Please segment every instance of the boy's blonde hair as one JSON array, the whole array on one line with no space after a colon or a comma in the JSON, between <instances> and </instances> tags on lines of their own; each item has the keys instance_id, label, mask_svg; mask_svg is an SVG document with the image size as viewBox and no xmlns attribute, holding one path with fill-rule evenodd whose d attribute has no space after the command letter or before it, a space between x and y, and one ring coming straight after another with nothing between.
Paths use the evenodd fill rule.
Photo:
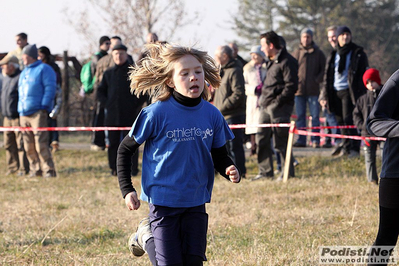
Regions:
<instances>
[{"instance_id":1,"label":"boy's blonde hair","mask_svg":"<svg viewBox=\"0 0 399 266\"><path fill-rule=\"evenodd\" d=\"M186 55L191 55L197 59L202 65L204 73L205 81L209 83L213 88L218 88L222 79L219 74L219 69L216 65L214 59L205 52L189 47L176 46L169 44L163 44L157 43L155 44L147 44L146 48L149 54L139 62L138 66L133 67L129 75L131 91L133 93L137 96L147 93L152 97L154 102L158 100L162 101L166 100L171 96L174 89L166 85L167 81L172 78L175 61ZM209 96L209 89L204 81L204 89L201 95L203 99L208 100Z\"/></svg>"}]
</instances>

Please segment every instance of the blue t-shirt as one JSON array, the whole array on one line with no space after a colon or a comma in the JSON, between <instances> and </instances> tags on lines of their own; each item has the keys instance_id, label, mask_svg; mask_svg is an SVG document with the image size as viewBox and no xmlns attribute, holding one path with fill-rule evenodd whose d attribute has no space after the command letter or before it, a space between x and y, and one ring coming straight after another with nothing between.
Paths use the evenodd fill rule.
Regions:
<instances>
[{"instance_id":1,"label":"blue t-shirt","mask_svg":"<svg viewBox=\"0 0 399 266\"><path fill-rule=\"evenodd\" d=\"M143 109L134 123L129 134L139 144L145 143L143 158L142 174L141 199L155 205L171 207L193 207L210 202L214 179L214 166L210 152L212 148L219 148L225 145L226 141L235 138L219 110L211 104L203 100L197 106L189 107L180 104L171 96L167 101L159 101Z\"/></svg>"},{"instance_id":2,"label":"blue t-shirt","mask_svg":"<svg viewBox=\"0 0 399 266\"><path fill-rule=\"evenodd\" d=\"M334 86L335 90L339 91L342 90L347 89L349 88L348 77L348 73L351 55L352 53L352 51L350 51L346 56L346 62L344 71L340 74L338 71L339 63L340 59L340 55L337 53L336 52L335 61L334 81Z\"/></svg>"}]
</instances>

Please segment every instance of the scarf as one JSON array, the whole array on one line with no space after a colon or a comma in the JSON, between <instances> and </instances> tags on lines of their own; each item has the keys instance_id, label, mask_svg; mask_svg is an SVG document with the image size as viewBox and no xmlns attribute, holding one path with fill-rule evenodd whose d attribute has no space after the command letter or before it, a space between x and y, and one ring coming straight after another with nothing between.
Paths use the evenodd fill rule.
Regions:
<instances>
[{"instance_id":1,"label":"scarf","mask_svg":"<svg viewBox=\"0 0 399 266\"><path fill-rule=\"evenodd\" d=\"M339 74L342 74L345 69L346 63L347 54L355 48L355 46L353 42L349 42L351 43L346 44L342 47L338 46L340 45L338 43L337 50L338 55L339 53L340 59L338 69Z\"/></svg>"}]
</instances>

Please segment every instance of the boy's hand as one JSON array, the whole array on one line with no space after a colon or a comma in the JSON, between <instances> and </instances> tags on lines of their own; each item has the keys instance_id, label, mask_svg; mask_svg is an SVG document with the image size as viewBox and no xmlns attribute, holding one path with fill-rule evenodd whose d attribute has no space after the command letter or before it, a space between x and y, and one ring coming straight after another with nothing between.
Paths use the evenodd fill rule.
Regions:
<instances>
[{"instance_id":1,"label":"boy's hand","mask_svg":"<svg viewBox=\"0 0 399 266\"><path fill-rule=\"evenodd\" d=\"M129 210L137 210L140 206L140 201L138 200L137 193L134 191L129 193L125 196L125 203Z\"/></svg>"},{"instance_id":2,"label":"boy's hand","mask_svg":"<svg viewBox=\"0 0 399 266\"><path fill-rule=\"evenodd\" d=\"M231 182L236 183L238 183L240 181L240 177L238 169L233 165L232 165L226 168L226 175L228 175L231 181Z\"/></svg>"}]
</instances>

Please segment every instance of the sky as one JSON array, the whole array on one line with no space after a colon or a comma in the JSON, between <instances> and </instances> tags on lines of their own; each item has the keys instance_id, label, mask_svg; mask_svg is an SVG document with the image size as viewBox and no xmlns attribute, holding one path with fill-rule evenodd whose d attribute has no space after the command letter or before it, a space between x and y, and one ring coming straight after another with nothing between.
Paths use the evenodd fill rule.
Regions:
<instances>
[{"instance_id":1,"label":"sky","mask_svg":"<svg viewBox=\"0 0 399 266\"><path fill-rule=\"evenodd\" d=\"M21 32L28 33L28 40L30 44L35 44L39 47L44 45L48 47L53 54L60 54L67 49L70 56L76 56L80 59L90 55L90 51L85 51L87 45L79 41L82 37L68 24L65 13L61 12L66 6L71 10L78 10L84 7L86 1L82 0L1 0L2 11L7 10L6 12L2 12L1 34L0 53L7 52L16 48L15 35ZM186 5L187 15L189 17L196 11L200 13L199 22L187 26L175 35L180 39L179 43L183 45L191 45L195 43L197 47L207 51L212 57L217 46L226 44L230 41L237 40L237 37L231 28L232 14L237 12L237 0L203 0L199 1L189 0L185 0ZM113 33L101 32L96 33L98 39L103 35L113 36ZM95 17L97 14L89 14ZM170 40L172 43L176 40Z\"/></svg>"}]
</instances>

